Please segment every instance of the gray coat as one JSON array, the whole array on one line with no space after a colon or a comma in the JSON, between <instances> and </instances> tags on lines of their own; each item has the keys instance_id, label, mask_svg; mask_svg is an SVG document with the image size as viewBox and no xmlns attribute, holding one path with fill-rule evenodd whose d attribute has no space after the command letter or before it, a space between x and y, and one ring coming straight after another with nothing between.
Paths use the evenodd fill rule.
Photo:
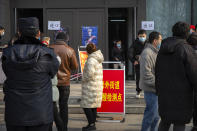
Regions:
<instances>
[{"instance_id":1,"label":"gray coat","mask_svg":"<svg viewBox=\"0 0 197 131\"><path fill-rule=\"evenodd\" d=\"M57 85L58 83L57 75L55 75L55 76L52 80L52 91L53 95L52 93L53 98L53 102L58 102L59 98L59 93Z\"/></svg>"},{"instance_id":2,"label":"gray coat","mask_svg":"<svg viewBox=\"0 0 197 131\"><path fill-rule=\"evenodd\" d=\"M140 81L139 85L141 89L145 91L150 92L156 93L155 84L155 64L157 56L159 50L156 48L151 44L147 44L146 48L144 50L141 55L140 60Z\"/></svg>"}]
</instances>

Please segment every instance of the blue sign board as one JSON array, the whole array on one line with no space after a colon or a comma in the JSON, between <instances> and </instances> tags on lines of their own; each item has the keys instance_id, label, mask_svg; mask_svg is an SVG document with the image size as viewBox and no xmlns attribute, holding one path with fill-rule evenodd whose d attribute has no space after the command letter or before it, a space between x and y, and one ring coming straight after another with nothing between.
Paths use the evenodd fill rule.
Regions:
<instances>
[{"instance_id":1,"label":"blue sign board","mask_svg":"<svg viewBox=\"0 0 197 131\"><path fill-rule=\"evenodd\" d=\"M98 27L96 26L82 26L82 46L85 46L90 43L94 43L97 47L98 43L98 38L97 40L98 36Z\"/></svg>"}]
</instances>

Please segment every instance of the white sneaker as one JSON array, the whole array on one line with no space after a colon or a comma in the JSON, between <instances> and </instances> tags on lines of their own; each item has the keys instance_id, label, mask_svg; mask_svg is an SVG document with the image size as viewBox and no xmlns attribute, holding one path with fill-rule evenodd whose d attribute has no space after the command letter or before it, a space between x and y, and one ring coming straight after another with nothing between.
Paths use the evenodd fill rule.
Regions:
<instances>
[{"instance_id":1,"label":"white sneaker","mask_svg":"<svg viewBox=\"0 0 197 131\"><path fill-rule=\"evenodd\" d=\"M140 93L137 92L136 94L136 98L140 98Z\"/></svg>"}]
</instances>

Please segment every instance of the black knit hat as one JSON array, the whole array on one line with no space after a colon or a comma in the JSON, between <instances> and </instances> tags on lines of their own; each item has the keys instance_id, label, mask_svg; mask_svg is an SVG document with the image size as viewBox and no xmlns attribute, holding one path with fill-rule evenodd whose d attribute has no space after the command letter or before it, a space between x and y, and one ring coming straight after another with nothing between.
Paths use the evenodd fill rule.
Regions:
<instances>
[{"instance_id":1,"label":"black knit hat","mask_svg":"<svg viewBox=\"0 0 197 131\"><path fill-rule=\"evenodd\" d=\"M26 29L39 29L39 22L38 18L34 17L30 17L26 18L20 18L18 21L18 25L19 31Z\"/></svg>"}]
</instances>

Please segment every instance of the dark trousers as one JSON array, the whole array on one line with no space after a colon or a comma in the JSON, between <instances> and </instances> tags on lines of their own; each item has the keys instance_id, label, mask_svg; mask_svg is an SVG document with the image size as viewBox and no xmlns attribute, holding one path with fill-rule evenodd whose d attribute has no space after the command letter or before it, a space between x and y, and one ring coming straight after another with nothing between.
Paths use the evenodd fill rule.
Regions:
<instances>
[{"instance_id":1,"label":"dark trousers","mask_svg":"<svg viewBox=\"0 0 197 131\"><path fill-rule=\"evenodd\" d=\"M160 122L158 131L169 131L169 129L172 123L163 122L161 119L161 122ZM174 124L173 127L173 131L185 131L185 124Z\"/></svg>"},{"instance_id":2,"label":"dark trousers","mask_svg":"<svg viewBox=\"0 0 197 131\"><path fill-rule=\"evenodd\" d=\"M54 120L58 131L63 131L63 127L64 123L61 117L60 116L58 109L57 104L56 102L53 102L53 110ZM51 130L49 131L52 131L52 127Z\"/></svg>"},{"instance_id":3,"label":"dark trousers","mask_svg":"<svg viewBox=\"0 0 197 131\"><path fill-rule=\"evenodd\" d=\"M54 104L54 120L57 127L58 131L67 131L68 119L68 101L70 93L70 86L58 86L59 92L59 113L58 110L57 106L58 105Z\"/></svg>"},{"instance_id":4,"label":"dark trousers","mask_svg":"<svg viewBox=\"0 0 197 131\"><path fill-rule=\"evenodd\" d=\"M197 94L195 92L194 95L194 106L193 119L193 126L197 127Z\"/></svg>"},{"instance_id":5,"label":"dark trousers","mask_svg":"<svg viewBox=\"0 0 197 131\"><path fill-rule=\"evenodd\" d=\"M136 91L139 93L142 91L139 87L140 73L140 65L136 65L135 67L136 81Z\"/></svg>"},{"instance_id":6,"label":"dark trousers","mask_svg":"<svg viewBox=\"0 0 197 131\"><path fill-rule=\"evenodd\" d=\"M36 126L18 126L6 125L7 131L49 131L52 125L52 123L50 124L48 124Z\"/></svg>"},{"instance_id":7,"label":"dark trousers","mask_svg":"<svg viewBox=\"0 0 197 131\"><path fill-rule=\"evenodd\" d=\"M83 108L84 111L87 118L89 124L95 123L96 122L97 108Z\"/></svg>"}]
</instances>

